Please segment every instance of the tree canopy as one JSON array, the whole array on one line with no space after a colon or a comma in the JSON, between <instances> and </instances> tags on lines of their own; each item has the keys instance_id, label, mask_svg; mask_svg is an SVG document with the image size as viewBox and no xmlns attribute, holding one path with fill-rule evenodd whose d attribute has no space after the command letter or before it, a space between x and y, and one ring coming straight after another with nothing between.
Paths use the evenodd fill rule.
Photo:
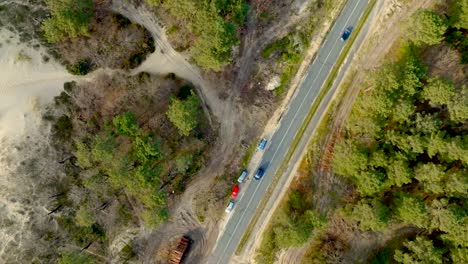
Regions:
<instances>
[{"instance_id":1,"label":"tree canopy","mask_svg":"<svg viewBox=\"0 0 468 264\"><path fill-rule=\"evenodd\" d=\"M237 28L244 24L249 8L248 3L244 0L214 0L206 1L184 0L164 0L160 1L150 0L146 0L150 5L159 6L169 11L169 13L177 23L177 26L185 27L196 36L191 49L192 56L195 62L202 67L208 70L220 71L225 66L231 62L232 56L232 47L238 43L237 34Z\"/></svg>"},{"instance_id":2,"label":"tree canopy","mask_svg":"<svg viewBox=\"0 0 468 264\"><path fill-rule=\"evenodd\" d=\"M432 241L424 237L419 236L413 241L408 241L404 243L405 251L400 250L396 250L394 257L395 260L401 263L408 264L426 263L431 264L442 264L443 260L442 256L444 252L443 250L437 248L433 245Z\"/></svg>"},{"instance_id":3,"label":"tree canopy","mask_svg":"<svg viewBox=\"0 0 468 264\"><path fill-rule=\"evenodd\" d=\"M45 20L42 25L44 35L48 42L55 43L63 40L67 38L75 38L81 36L89 36L89 25L93 17L93 0L46 0L47 7L51 13L51 17Z\"/></svg>"},{"instance_id":4,"label":"tree canopy","mask_svg":"<svg viewBox=\"0 0 468 264\"><path fill-rule=\"evenodd\" d=\"M191 131L198 125L201 112L200 101L193 91L185 100L181 100L177 98L172 98L170 103L169 108L166 114L170 121L176 126L179 131L180 135L186 136L190 135Z\"/></svg>"},{"instance_id":5,"label":"tree canopy","mask_svg":"<svg viewBox=\"0 0 468 264\"><path fill-rule=\"evenodd\" d=\"M363 231L385 231L389 223L398 223L416 227L427 232L427 235L405 243L404 249L395 252L394 259L402 263L442 263L442 252L450 253L452 260L462 258L459 253L468 243L465 235L468 231L468 222L466 202L468 195L468 180L467 176L468 156L468 131L465 124L468 119L466 112L466 86L456 86L449 80L436 76L427 76L427 70L418 57L419 52L411 45L404 48L400 61L387 65L373 76L370 82L372 89L362 93L356 101L347 124L344 139L337 143L332 164L333 171L338 174L348 178L354 183L360 196L357 202L346 206L348 219L357 222Z\"/></svg>"},{"instance_id":6,"label":"tree canopy","mask_svg":"<svg viewBox=\"0 0 468 264\"><path fill-rule=\"evenodd\" d=\"M449 13L449 21L450 25L454 27L459 29L461 28L468 29L468 1L464 0L451 0L451 4L448 11Z\"/></svg>"},{"instance_id":7,"label":"tree canopy","mask_svg":"<svg viewBox=\"0 0 468 264\"><path fill-rule=\"evenodd\" d=\"M432 11L428 10L420 10L413 16L407 22L405 26L405 34L407 38L417 45L423 45L421 44L429 45L438 44L443 40L443 36L447 28L446 21L436 13Z\"/></svg>"}]
</instances>

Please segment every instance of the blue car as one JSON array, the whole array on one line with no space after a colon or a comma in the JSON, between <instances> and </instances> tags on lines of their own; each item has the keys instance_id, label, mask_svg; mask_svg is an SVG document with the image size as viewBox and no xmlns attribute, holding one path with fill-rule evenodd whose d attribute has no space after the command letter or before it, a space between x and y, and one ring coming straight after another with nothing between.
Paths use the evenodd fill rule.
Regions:
<instances>
[{"instance_id":1,"label":"blue car","mask_svg":"<svg viewBox=\"0 0 468 264\"><path fill-rule=\"evenodd\" d=\"M342 35L341 39L342 41L346 41L349 37L351 35L353 28L354 27L349 26L351 27L346 28Z\"/></svg>"},{"instance_id":2,"label":"blue car","mask_svg":"<svg viewBox=\"0 0 468 264\"><path fill-rule=\"evenodd\" d=\"M258 181L259 180L262 178L265 172L265 170L261 167L260 167L254 177L254 179Z\"/></svg>"},{"instance_id":3,"label":"blue car","mask_svg":"<svg viewBox=\"0 0 468 264\"><path fill-rule=\"evenodd\" d=\"M259 144L257 149L261 151L263 151L265 148L267 144L267 139L263 138L262 138Z\"/></svg>"}]
</instances>

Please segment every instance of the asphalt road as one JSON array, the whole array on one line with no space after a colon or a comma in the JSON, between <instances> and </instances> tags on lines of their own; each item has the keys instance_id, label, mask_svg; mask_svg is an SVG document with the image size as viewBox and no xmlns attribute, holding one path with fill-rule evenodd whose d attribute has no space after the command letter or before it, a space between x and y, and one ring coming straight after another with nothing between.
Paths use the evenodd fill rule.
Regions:
<instances>
[{"instance_id":1,"label":"asphalt road","mask_svg":"<svg viewBox=\"0 0 468 264\"><path fill-rule=\"evenodd\" d=\"M368 4L368 0L348 0L348 1L328 34L317 55L313 63L309 66L308 73L298 89L287 110L283 116L278 128L270 139L261 161L259 165L266 169L265 174L260 181L253 180L253 175L257 168L250 168L248 179L253 181L244 190L241 184L240 197L235 206L231 216L209 259L209 263L218 264L228 264L242 237L254 215L259 204L272 181L299 129L302 125L312 105L346 43L341 40L341 36L346 27L352 26L355 27L358 21Z\"/></svg>"}]
</instances>

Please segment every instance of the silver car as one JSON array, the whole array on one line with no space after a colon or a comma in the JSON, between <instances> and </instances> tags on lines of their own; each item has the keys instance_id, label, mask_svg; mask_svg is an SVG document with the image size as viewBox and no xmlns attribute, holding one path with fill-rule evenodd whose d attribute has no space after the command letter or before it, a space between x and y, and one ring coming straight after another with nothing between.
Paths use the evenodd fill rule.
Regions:
<instances>
[{"instance_id":1,"label":"silver car","mask_svg":"<svg viewBox=\"0 0 468 264\"><path fill-rule=\"evenodd\" d=\"M231 200L230 201L226 209L225 210L226 213L230 213L233 209L235 204L235 200L233 199Z\"/></svg>"},{"instance_id":2,"label":"silver car","mask_svg":"<svg viewBox=\"0 0 468 264\"><path fill-rule=\"evenodd\" d=\"M244 181L248 174L248 172L245 168L245 171L244 169L238 179L239 184L240 183L244 182Z\"/></svg>"}]
</instances>

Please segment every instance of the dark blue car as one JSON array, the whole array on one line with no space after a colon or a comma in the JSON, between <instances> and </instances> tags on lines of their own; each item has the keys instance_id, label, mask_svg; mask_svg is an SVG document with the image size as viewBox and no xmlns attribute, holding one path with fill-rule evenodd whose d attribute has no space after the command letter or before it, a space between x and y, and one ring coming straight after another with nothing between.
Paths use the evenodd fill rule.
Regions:
<instances>
[{"instance_id":1,"label":"dark blue car","mask_svg":"<svg viewBox=\"0 0 468 264\"><path fill-rule=\"evenodd\" d=\"M265 170L261 167L260 167L254 177L255 180L260 180L263 176L265 172Z\"/></svg>"},{"instance_id":2,"label":"dark blue car","mask_svg":"<svg viewBox=\"0 0 468 264\"><path fill-rule=\"evenodd\" d=\"M353 28L354 27L349 26L351 27L346 28L342 35L341 39L342 41L346 41L349 37L351 35Z\"/></svg>"}]
</instances>

